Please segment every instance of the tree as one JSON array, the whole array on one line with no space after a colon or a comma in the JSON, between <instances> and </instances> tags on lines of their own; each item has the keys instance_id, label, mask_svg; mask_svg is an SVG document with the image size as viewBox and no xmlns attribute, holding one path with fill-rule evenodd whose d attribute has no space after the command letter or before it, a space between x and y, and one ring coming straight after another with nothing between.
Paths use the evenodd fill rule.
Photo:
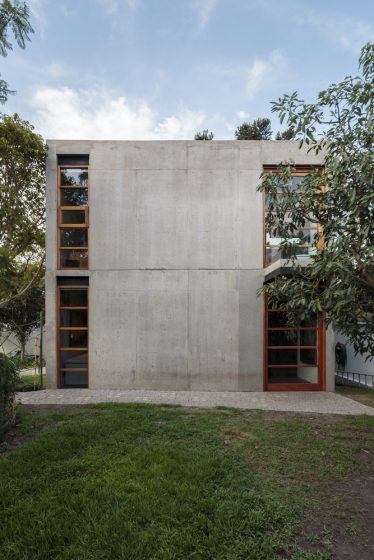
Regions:
<instances>
[{"instance_id":1,"label":"tree","mask_svg":"<svg viewBox=\"0 0 374 560\"><path fill-rule=\"evenodd\" d=\"M208 141L213 140L214 136L214 134L213 132L209 132L208 129L206 129L201 132L197 132L194 137L194 140L206 140Z\"/></svg>"},{"instance_id":2,"label":"tree","mask_svg":"<svg viewBox=\"0 0 374 560\"><path fill-rule=\"evenodd\" d=\"M26 293L21 297L13 299L7 306L0 308L0 324L1 328L14 334L20 345L21 349L21 359L23 360L25 353L25 347L28 339L31 333L39 324L40 314L44 307L44 280L40 278L38 282L34 282ZM13 285L13 293L17 294L24 283L33 278L36 272L36 265L29 265L25 271L23 266L19 265L15 272L8 279L8 283Z\"/></svg>"},{"instance_id":3,"label":"tree","mask_svg":"<svg viewBox=\"0 0 374 560\"><path fill-rule=\"evenodd\" d=\"M45 182L45 165L47 149L42 137L33 131L33 126L28 122L23 120L17 115L12 116L0 115L0 308L7 305L16 298L22 296L40 276L44 261ZM31 263L37 265L34 276L25 275L24 282L19 286L19 290L15 294L12 279L16 273L27 270Z\"/></svg>"},{"instance_id":4,"label":"tree","mask_svg":"<svg viewBox=\"0 0 374 560\"><path fill-rule=\"evenodd\" d=\"M271 123L270 119L266 118L260 118L255 120L251 123L245 121L242 125L238 126L235 132L235 136L237 140L270 140L272 133L271 127Z\"/></svg>"},{"instance_id":5,"label":"tree","mask_svg":"<svg viewBox=\"0 0 374 560\"><path fill-rule=\"evenodd\" d=\"M293 128L289 128L281 132L278 131L276 135L276 140L294 140L295 136L295 134Z\"/></svg>"},{"instance_id":6,"label":"tree","mask_svg":"<svg viewBox=\"0 0 374 560\"><path fill-rule=\"evenodd\" d=\"M320 224L321 232L313 239L316 252L304 267L294 256L290 260L291 275L279 277L264 288L271 302L285 309L285 300L290 314L298 313L302 318L313 313L321 314L325 310L327 323L346 336L353 345L356 352L374 354L374 169L373 154L374 132L374 44L368 44L362 49L359 61L361 76L349 77L319 93L316 103L309 104L298 98L298 94L285 95L273 104L272 110L293 129L302 146L304 141L315 154L324 149L324 172L315 171L307 176L299 188L302 194L295 194L290 187L292 164L281 164L278 174L263 175L259 190L266 193L272 212L268 213L267 226L276 236L283 239L282 248L290 247L296 231L303 228L308 221ZM276 195L281 190L283 196Z\"/></svg>"},{"instance_id":7,"label":"tree","mask_svg":"<svg viewBox=\"0 0 374 560\"><path fill-rule=\"evenodd\" d=\"M26 4L17 0L2 0L0 8L0 55L6 57L9 51L13 50L13 46L9 39L9 29L13 33L15 41L21 49L25 49L26 41L30 41L30 35L34 32L29 20L30 15L29 10ZM7 82L0 78L0 103L4 104L7 100L9 94L13 94L14 91L9 90Z\"/></svg>"}]
</instances>

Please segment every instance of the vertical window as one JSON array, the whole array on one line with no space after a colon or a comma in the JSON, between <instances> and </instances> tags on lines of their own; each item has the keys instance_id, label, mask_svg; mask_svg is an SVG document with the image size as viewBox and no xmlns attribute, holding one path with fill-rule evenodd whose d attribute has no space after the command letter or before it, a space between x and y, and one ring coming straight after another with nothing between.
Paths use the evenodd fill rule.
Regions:
<instances>
[{"instance_id":1,"label":"vertical window","mask_svg":"<svg viewBox=\"0 0 374 560\"><path fill-rule=\"evenodd\" d=\"M265 340L264 351L265 373L265 389L270 390L322 390L324 386L324 332L323 323L315 318L300 322L289 322L286 313L277 309L269 308L265 297Z\"/></svg>"},{"instance_id":2,"label":"vertical window","mask_svg":"<svg viewBox=\"0 0 374 560\"><path fill-rule=\"evenodd\" d=\"M58 352L59 386L63 388L72 387L81 388L88 387L88 287L84 286L58 286L58 342L57 346Z\"/></svg>"},{"instance_id":3,"label":"vertical window","mask_svg":"<svg viewBox=\"0 0 374 560\"><path fill-rule=\"evenodd\" d=\"M308 257L316 252L316 248L314 244L319 229L317 224L313 222L307 222L303 228L294 231L294 237L288 240L290 246L286 248L281 248L280 245L284 240L276 236L266 225L266 219L269 213L269 201L268 197L264 196L264 267L268 266L274 262L281 259L287 259L295 255L300 259ZM296 197L302 196L301 187L303 179L310 171L310 169L304 168L299 168L293 173L292 180L290 187ZM269 171L276 172L276 168L267 166L264 171ZM279 192L276 196L282 196L283 192Z\"/></svg>"},{"instance_id":4,"label":"vertical window","mask_svg":"<svg viewBox=\"0 0 374 560\"><path fill-rule=\"evenodd\" d=\"M89 181L88 166L81 165L77 166L58 166L58 269L88 269L88 201Z\"/></svg>"}]
</instances>

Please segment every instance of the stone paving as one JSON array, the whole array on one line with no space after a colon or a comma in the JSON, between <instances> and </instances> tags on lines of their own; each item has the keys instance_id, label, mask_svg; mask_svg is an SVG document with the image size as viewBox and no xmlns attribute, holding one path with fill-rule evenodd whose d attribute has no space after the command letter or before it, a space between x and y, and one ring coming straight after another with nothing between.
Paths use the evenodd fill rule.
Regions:
<instances>
[{"instance_id":1,"label":"stone paving","mask_svg":"<svg viewBox=\"0 0 374 560\"><path fill-rule=\"evenodd\" d=\"M333 393L317 392L220 392L172 391L132 390L103 390L81 389L61 389L19 393L17 397L19 402L23 404L41 405L45 404L74 405L98 403L136 403L174 404L191 407L207 408L221 406L252 410L259 409L264 410L311 413L357 415L365 414L374 416L374 409L352 400Z\"/></svg>"}]
</instances>

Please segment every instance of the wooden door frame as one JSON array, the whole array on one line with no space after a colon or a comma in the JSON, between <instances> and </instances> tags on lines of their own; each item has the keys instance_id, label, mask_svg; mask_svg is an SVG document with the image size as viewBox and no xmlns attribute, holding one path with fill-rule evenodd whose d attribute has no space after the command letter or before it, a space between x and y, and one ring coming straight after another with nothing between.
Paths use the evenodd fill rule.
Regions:
<instances>
[{"instance_id":1,"label":"wooden door frame","mask_svg":"<svg viewBox=\"0 0 374 560\"><path fill-rule=\"evenodd\" d=\"M267 297L265 293L263 300L263 391L268 392L275 391L279 392L284 391L326 391L326 336L325 313L323 313L322 317L318 323L317 331L318 351L318 361L317 365L318 371L318 381L316 384L306 383L269 383L268 378L268 350L267 346L268 334L268 316Z\"/></svg>"}]
</instances>

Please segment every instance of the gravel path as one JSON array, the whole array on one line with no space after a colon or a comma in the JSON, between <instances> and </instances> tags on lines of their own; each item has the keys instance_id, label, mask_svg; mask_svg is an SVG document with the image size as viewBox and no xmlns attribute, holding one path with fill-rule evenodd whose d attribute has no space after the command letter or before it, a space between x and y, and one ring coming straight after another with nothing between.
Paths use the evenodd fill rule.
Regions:
<instances>
[{"instance_id":1,"label":"gravel path","mask_svg":"<svg viewBox=\"0 0 374 560\"><path fill-rule=\"evenodd\" d=\"M331 414L362 415L360 414L374 415L374 409L352 400L333 393L314 392L209 392L130 390L103 390L81 389L62 389L58 390L47 390L32 392L18 393L18 402L35 405L42 404L77 405L82 404L116 402L130 402L164 404L173 404L191 407L209 408L219 406L224 406L243 409L256 409L278 411Z\"/></svg>"}]
</instances>

